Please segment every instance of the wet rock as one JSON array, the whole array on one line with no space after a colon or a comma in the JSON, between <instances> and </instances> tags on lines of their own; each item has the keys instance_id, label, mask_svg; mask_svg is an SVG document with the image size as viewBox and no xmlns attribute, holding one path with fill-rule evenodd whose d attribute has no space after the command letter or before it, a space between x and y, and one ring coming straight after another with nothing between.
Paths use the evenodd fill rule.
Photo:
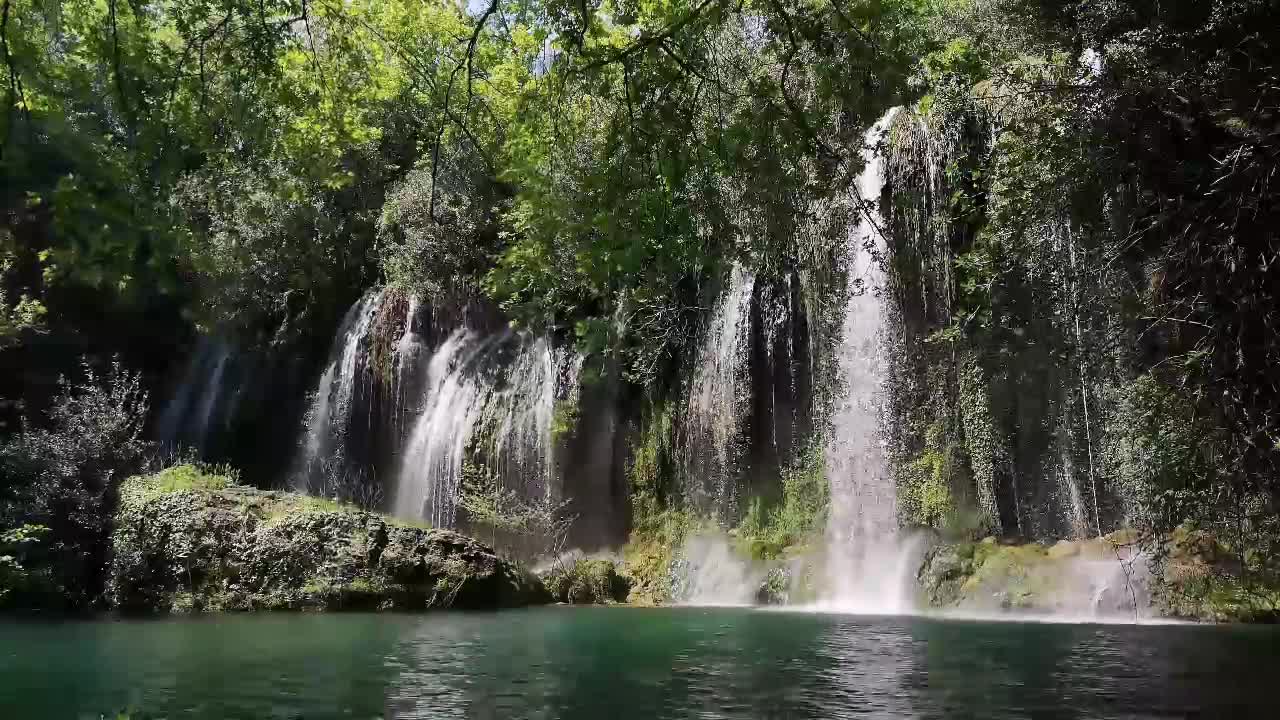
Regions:
<instances>
[{"instance_id":1,"label":"wet rock","mask_svg":"<svg viewBox=\"0 0 1280 720\"><path fill-rule=\"evenodd\" d=\"M785 605L789 603L792 583L790 568L782 565L769 570L762 581L756 597L757 603L765 605Z\"/></svg>"},{"instance_id":2,"label":"wet rock","mask_svg":"<svg viewBox=\"0 0 1280 720\"><path fill-rule=\"evenodd\" d=\"M972 575L974 569L973 564L974 548L970 543L960 545L937 545L927 552L917 577L919 583L929 604L941 607L955 605L961 598L961 589L966 580Z\"/></svg>"}]
</instances>

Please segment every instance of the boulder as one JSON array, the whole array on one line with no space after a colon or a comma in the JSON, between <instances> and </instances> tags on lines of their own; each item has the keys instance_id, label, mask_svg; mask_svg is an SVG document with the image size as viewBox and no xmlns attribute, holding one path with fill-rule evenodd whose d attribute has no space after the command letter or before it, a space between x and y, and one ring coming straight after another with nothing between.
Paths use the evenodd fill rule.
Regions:
<instances>
[{"instance_id":1,"label":"boulder","mask_svg":"<svg viewBox=\"0 0 1280 720\"><path fill-rule=\"evenodd\" d=\"M356 508L292 493L260 490L211 480L185 466L147 477L133 478L122 483L112 538L112 556L108 570L107 599L113 607L126 611L188 611L310 609L408 610L434 608L500 608L547 602L548 596L539 580L477 541L456 532L412 526Z\"/></svg>"}]
</instances>

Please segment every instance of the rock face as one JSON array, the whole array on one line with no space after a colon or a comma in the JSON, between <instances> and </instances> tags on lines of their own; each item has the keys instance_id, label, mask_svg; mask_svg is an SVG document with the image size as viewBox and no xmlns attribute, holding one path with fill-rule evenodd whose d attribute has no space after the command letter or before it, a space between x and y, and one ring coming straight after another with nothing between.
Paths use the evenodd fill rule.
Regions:
<instances>
[{"instance_id":1,"label":"rock face","mask_svg":"<svg viewBox=\"0 0 1280 720\"><path fill-rule=\"evenodd\" d=\"M1107 619L1162 617L1213 622L1280 622L1280 588L1266 576L1252 575L1211 534L1185 525L1166 536L1141 542L1136 534L1122 530L1102 538L1042 544L1003 544L990 537L981 542L935 543L927 553L917 575L923 606L981 613L1020 612Z\"/></svg>"},{"instance_id":2,"label":"rock face","mask_svg":"<svg viewBox=\"0 0 1280 720\"><path fill-rule=\"evenodd\" d=\"M384 517L320 499L282 492L262 491L230 484L226 478L201 474L187 465L152 476L130 479L121 486L107 589L110 605L125 611L218 611L222 610L496 608L537 604L550 599L537 578L499 556L491 548L455 532L404 525Z\"/></svg>"},{"instance_id":3,"label":"rock face","mask_svg":"<svg viewBox=\"0 0 1280 720\"><path fill-rule=\"evenodd\" d=\"M978 543L938 544L928 552L916 578L926 605L976 612L1023 612L1100 618L1146 616L1158 613L1152 606L1147 560L1118 534L1106 539L1062 541L1052 546L1037 544L998 544L993 537Z\"/></svg>"}]
</instances>

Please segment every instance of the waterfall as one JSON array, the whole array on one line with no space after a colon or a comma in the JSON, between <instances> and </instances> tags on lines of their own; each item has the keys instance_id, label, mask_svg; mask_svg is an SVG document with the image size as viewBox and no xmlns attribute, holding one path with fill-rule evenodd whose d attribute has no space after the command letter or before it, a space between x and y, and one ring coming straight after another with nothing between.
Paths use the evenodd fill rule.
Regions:
<instances>
[{"instance_id":1,"label":"waterfall","mask_svg":"<svg viewBox=\"0 0 1280 720\"><path fill-rule=\"evenodd\" d=\"M370 329L384 293L381 289L368 292L348 310L338 330L330 351L329 361L319 380L307 417L307 428L302 449L295 463L294 483L309 488L319 464L329 461L334 452L343 452L342 441L351 426L351 415L358 382L366 368Z\"/></svg>"},{"instance_id":2,"label":"waterfall","mask_svg":"<svg viewBox=\"0 0 1280 720\"><path fill-rule=\"evenodd\" d=\"M850 229L848 249L850 286L837 356L843 394L833 412L831 437L826 456L831 502L827 531L826 571L818 604L834 610L863 613L898 613L910 610L917 544L898 537L895 506L895 489L881 447L883 338L884 310L880 296L883 280L877 256L884 246L884 222L876 207L883 186L882 161L878 148L895 111L890 111L865 134L863 154L865 167L857 183L858 198L862 213L858 223Z\"/></svg>"},{"instance_id":3,"label":"waterfall","mask_svg":"<svg viewBox=\"0 0 1280 720\"><path fill-rule=\"evenodd\" d=\"M426 403L407 443L396 487L395 512L402 517L423 518L439 528L452 525L457 486L460 481L467 443L479 418L487 386L480 377L482 369L477 366L495 339L478 337L466 330L457 330L431 357L428 367Z\"/></svg>"},{"instance_id":4,"label":"waterfall","mask_svg":"<svg viewBox=\"0 0 1280 720\"><path fill-rule=\"evenodd\" d=\"M212 420L223 391L224 378L230 352L225 347L218 354L211 372L209 382L199 406L195 421L195 436L200 439L200 446L204 445L207 438Z\"/></svg>"},{"instance_id":5,"label":"waterfall","mask_svg":"<svg viewBox=\"0 0 1280 720\"><path fill-rule=\"evenodd\" d=\"M161 414L157 426L157 438L161 446L173 450L188 448L203 456L211 450L217 432L228 424L233 413L240 388L234 377L228 380L230 366L234 365L231 348L222 342L205 337L201 337L181 380Z\"/></svg>"},{"instance_id":6,"label":"waterfall","mask_svg":"<svg viewBox=\"0 0 1280 720\"><path fill-rule=\"evenodd\" d=\"M507 331L487 335L465 328L456 330L433 354L428 365L421 412L409 436L397 475L394 509L399 516L425 520L435 527L449 527L455 523L459 489L467 472L490 472L503 488L529 500L550 499L554 494L555 465L552 431L560 387L576 383L578 361L574 354L553 350L549 341Z\"/></svg>"},{"instance_id":7,"label":"waterfall","mask_svg":"<svg viewBox=\"0 0 1280 720\"><path fill-rule=\"evenodd\" d=\"M426 340L418 330L417 324L419 320L419 303L416 297L410 297L403 331L395 347L395 364L392 381L392 405L391 428L397 439L403 437L403 416L410 397L416 397L420 390L417 384L420 378L420 368L421 356L427 349Z\"/></svg>"},{"instance_id":8,"label":"waterfall","mask_svg":"<svg viewBox=\"0 0 1280 720\"><path fill-rule=\"evenodd\" d=\"M754 276L736 265L730 274L730 281L706 327L693 374L688 389L682 439L679 450L685 478L684 486L693 506L714 511L722 521L735 521L737 510L737 467L741 440L739 418L742 413L742 403L750 391L743 378L750 337L750 305L754 288Z\"/></svg>"}]
</instances>

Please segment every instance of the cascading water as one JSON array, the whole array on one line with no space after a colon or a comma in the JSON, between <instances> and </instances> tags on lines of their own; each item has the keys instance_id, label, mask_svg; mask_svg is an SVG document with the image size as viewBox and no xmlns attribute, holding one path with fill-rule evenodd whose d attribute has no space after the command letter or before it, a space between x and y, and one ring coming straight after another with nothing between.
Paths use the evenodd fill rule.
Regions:
<instances>
[{"instance_id":1,"label":"cascading water","mask_svg":"<svg viewBox=\"0 0 1280 720\"><path fill-rule=\"evenodd\" d=\"M318 463L324 462L340 445L350 426L356 388L366 361L369 336L376 312L383 297L383 290L374 290L367 293L349 309L340 326L331 349L329 362L319 381L307 417L307 428L304 444L295 463L294 482L304 486L311 482Z\"/></svg>"},{"instance_id":2,"label":"cascading water","mask_svg":"<svg viewBox=\"0 0 1280 720\"><path fill-rule=\"evenodd\" d=\"M549 498L554 490L555 465L552 433L559 387L576 382L577 356L553 350L548 340L507 332L486 335L464 328L455 331L434 353L429 363L421 410L405 448L397 477L394 510L399 516L425 520L435 527L448 527L455 523L459 489L469 462L478 462L495 475L503 488L530 499Z\"/></svg>"},{"instance_id":3,"label":"cascading water","mask_svg":"<svg viewBox=\"0 0 1280 720\"><path fill-rule=\"evenodd\" d=\"M749 605L754 603L766 573L761 568L754 568L733 549L728 538L718 534L700 534L688 538L670 569L673 602L686 605L727 606Z\"/></svg>"},{"instance_id":4,"label":"cascading water","mask_svg":"<svg viewBox=\"0 0 1280 720\"><path fill-rule=\"evenodd\" d=\"M557 358L545 338L539 338L530 343L524 338L512 364L506 370L505 392L497 396L498 401L493 409L497 414L496 430L493 440L496 470L501 478L520 480L524 486L516 489L528 497L545 496L551 490L555 472L554 455L551 449L551 434L556 404L558 383Z\"/></svg>"},{"instance_id":5,"label":"cascading water","mask_svg":"<svg viewBox=\"0 0 1280 720\"><path fill-rule=\"evenodd\" d=\"M160 445L171 450L186 448L203 455L211 448L217 429L227 424L233 412L239 389L236 383L228 378L233 359L231 349L223 343L207 338L201 338L179 385L162 412L158 422L157 432Z\"/></svg>"},{"instance_id":6,"label":"cascading water","mask_svg":"<svg viewBox=\"0 0 1280 720\"><path fill-rule=\"evenodd\" d=\"M424 407L406 446L397 483L394 509L398 516L427 519L433 526L444 527L452 524L457 486L460 481L467 443L482 411L486 385L482 377L482 360L496 339L479 337L466 330L458 330L434 353L429 363Z\"/></svg>"},{"instance_id":7,"label":"cascading water","mask_svg":"<svg viewBox=\"0 0 1280 720\"><path fill-rule=\"evenodd\" d=\"M730 283L708 323L688 391L680 453L686 490L695 506L711 511L725 521L734 522L737 509L737 466L739 459L741 405L749 390L743 381L745 357L750 337L749 309L754 288L754 276L736 265L730 275Z\"/></svg>"},{"instance_id":8,"label":"cascading water","mask_svg":"<svg viewBox=\"0 0 1280 720\"><path fill-rule=\"evenodd\" d=\"M391 427L397 439L403 438L403 411L408 405L409 397L416 397L420 392L418 385L421 373L419 368L422 356L428 349L425 339L419 331L417 324L419 320L419 305L417 297L409 298L404 328L395 348L395 364L392 381L392 418Z\"/></svg>"},{"instance_id":9,"label":"cascading water","mask_svg":"<svg viewBox=\"0 0 1280 720\"><path fill-rule=\"evenodd\" d=\"M1069 518L1076 537L1087 537L1093 530L1100 536L1103 532L1099 504L1097 480L1094 465L1092 428L1090 422L1090 390L1085 358L1087 354L1081 323L1081 284L1076 261L1076 244L1069 221L1054 223L1051 236L1058 241L1056 250L1061 254L1064 244L1068 261L1069 276L1062 284L1068 293L1071 318L1069 323L1073 350L1078 362L1078 396L1081 402L1088 476L1092 499L1092 515L1087 512L1078 473L1074 472L1072 453L1075 443L1064 442L1062 446L1063 474L1070 502ZM1067 382L1065 390L1068 397L1064 403L1063 423L1068 430L1064 437L1070 439L1075 435L1071 409L1074 404L1076 383Z\"/></svg>"},{"instance_id":10,"label":"cascading water","mask_svg":"<svg viewBox=\"0 0 1280 720\"><path fill-rule=\"evenodd\" d=\"M848 612L884 614L907 612L910 608L917 554L915 544L897 533L894 484L886 466L881 445L882 358L884 310L879 296L883 282L877 255L885 240L880 235L885 224L875 206L883 188L882 161L878 148L895 111L891 111L865 134L863 154L865 166L856 186L862 215L848 237L850 286L837 358L844 393L832 416L832 437L826 455L831 501L828 523L826 569L818 604L824 608Z\"/></svg>"}]
</instances>

